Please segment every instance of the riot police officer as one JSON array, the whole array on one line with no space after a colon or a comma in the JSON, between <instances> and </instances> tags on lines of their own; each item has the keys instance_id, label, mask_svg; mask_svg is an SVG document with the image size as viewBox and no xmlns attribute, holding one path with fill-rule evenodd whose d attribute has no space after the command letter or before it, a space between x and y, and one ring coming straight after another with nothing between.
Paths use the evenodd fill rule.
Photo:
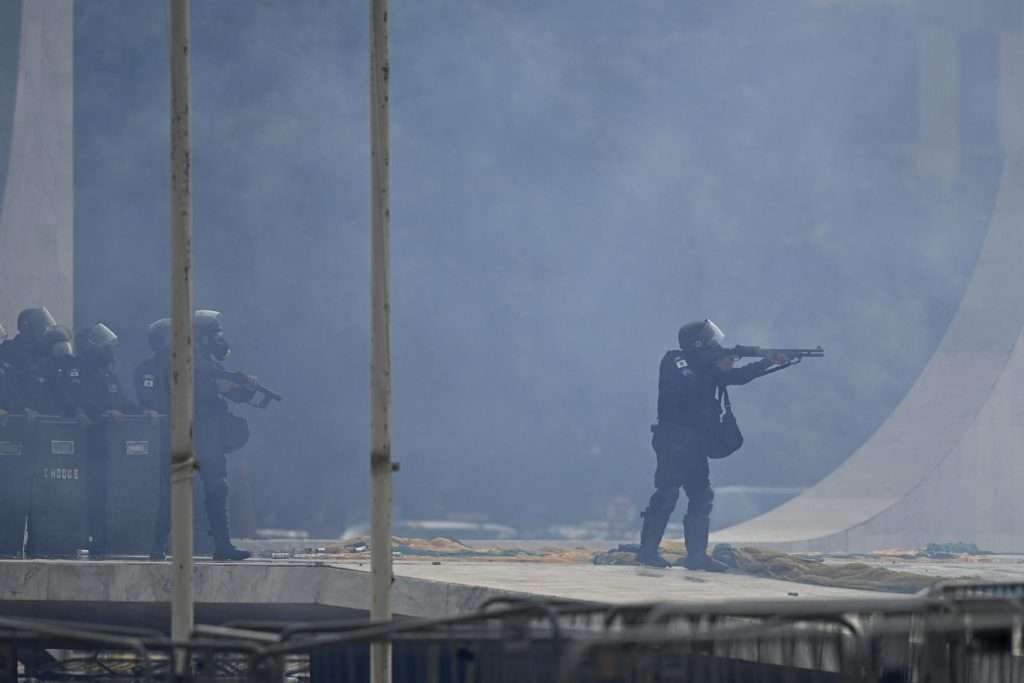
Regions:
<instances>
[{"instance_id":1,"label":"riot police officer","mask_svg":"<svg viewBox=\"0 0 1024 683\"><path fill-rule=\"evenodd\" d=\"M743 385L764 374L774 366L784 366L789 362L784 357L765 359L737 368L732 367L732 357L724 356L721 344L724 334L711 320L706 320L684 324L678 331L679 348L667 351L660 363L657 424L652 427L652 444L657 457L654 492L644 513L639 561L652 566L667 567L670 563L660 555L659 546L667 524L678 500L680 486L687 495L687 509L684 519L684 536L687 554L681 565L693 570L726 571L726 566L707 555L708 535L714 494L710 484L708 458L709 436L719 419L721 408L717 392L726 386Z\"/></svg>"},{"instance_id":2,"label":"riot police officer","mask_svg":"<svg viewBox=\"0 0 1024 683\"><path fill-rule=\"evenodd\" d=\"M214 560L244 560L250 556L249 552L236 548L231 544L228 510L228 487L225 437L229 428L238 418L231 413L225 399L235 402L247 402L254 394L244 386L227 379L231 374L221 365L231 351L223 332L220 312L211 310L197 310L194 317L195 361L194 375L195 413L195 447L206 498L207 514L214 543Z\"/></svg>"},{"instance_id":3,"label":"riot police officer","mask_svg":"<svg viewBox=\"0 0 1024 683\"><path fill-rule=\"evenodd\" d=\"M115 368L115 351L118 341L117 335L105 323L97 323L76 336L77 357L81 375L81 380L76 393L77 404L89 419L95 421L106 415L135 414L139 412L136 405L125 395Z\"/></svg>"},{"instance_id":4,"label":"riot police officer","mask_svg":"<svg viewBox=\"0 0 1024 683\"><path fill-rule=\"evenodd\" d=\"M103 419L116 419L120 416L139 413L137 407L124 393L115 368L115 351L118 341L117 335L105 324L97 323L76 336L77 361L75 365L80 374L80 382L72 389L75 404L90 422L87 432L90 475L87 479L89 529L91 537L90 552L95 556L101 557L107 554L106 523L106 478L107 458Z\"/></svg>"},{"instance_id":5,"label":"riot police officer","mask_svg":"<svg viewBox=\"0 0 1024 683\"><path fill-rule=\"evenodd\" d=\"M37 347L47 329L57 323L45 307L23 309L17 317L17 326L18 334L12 339L6 339L6 334L0 341L0 361L16 368L27 365L36 353Z\"/></svg>"},{"instance_id":6,"label":"riot police officer","mask_svg":"<svg viewBox=\"0 0 1024 683\"><path fill-rule=\"evenodd\" d=\"M156 524L150 558L157 561L164 561L168 533L170 528L170 431L169 424L170 402L170 369L171 319L164 318L153 322L149 327L147 337L152 355L137 366L134 375L134 384L137 400L142 409L166 416L161 422L160 436L161 446L161 475Z\"/></svg>"},{"instance_id":7,"label":"riot police officer","mask_svg":"<svg viewBox=\"0 0 1024 683\"><path fill-rule=\"evenodd\" d=\"M170 411L170 401L169 372L171 336L171 319L164 318L154 322L149 326L147 336L152 355L137 366L134 375L134 384L137 401L142 408L167 416Z\"/></svg>"},{"instance_id":8,"label":"riot police officer","mask_svg":"<svg viewBox=\"0 0 1024 683\"><path fill-rule=\"evenodd\" d=\"M45 354L36 360L30 367L24 400L25 407L38 413L69 417L74 417L78 414L76 399L79 380L79 371L73 350L72 337L69 329L60 325L53 325L46 330L41 343Z\"/></svg>"},{"instance_id":9,"label":"riot police officer","mask_svg":"<svg viewBox=\"0 0 1024 683\"><path fill-rule=\"evenodd\" d=\"M37 388L33 386L33 376L38 364L48 355L48 350L44 342L44 335L49 328L57 324L45 307L23 309L17 317L17 335L12 339L7 340L0 344L0 364L7 366L6 374L10 404L14 410L19 411L26 409L30 396L37 393Z\"/></svg>"}]
</instances>

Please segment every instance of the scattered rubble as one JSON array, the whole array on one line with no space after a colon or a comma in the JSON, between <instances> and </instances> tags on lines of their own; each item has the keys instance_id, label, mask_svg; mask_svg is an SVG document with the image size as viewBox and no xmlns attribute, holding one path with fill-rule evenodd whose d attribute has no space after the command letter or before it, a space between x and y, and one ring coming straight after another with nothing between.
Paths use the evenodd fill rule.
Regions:
<instances>
[{"instance_id":1,"label":"scattered rubble","mask_svg":"<svg viewBox=\"0 0 1024 683\"><path fill-rule=\"evenodd\" d=\"M712 556L730 566L735 573L823 586L903 593L913 593L947 579L974 572L962 565L991 562L991 557L972 543L932 544L921 550L893 549L866 554L823 555L814 553L790 554L748 547L734 547L725 543L715 546ZM427 539L395 536L392 540L395 558L405 562L430 562L436 565L445 560L464 562L513 562L549 564L639 565L635 557L640 547L635 544L624 544L603 552L567 544L525 548L504 546L500 540L488 547L471 546L452 538L443 536ZM365 561L370 558L370 538L355 537L336 544L326 544L308 548L304 554L326 561ZM669 541L662 544L661 550L664 557L674 563L685 557L685 545L679 541ZM936 570L936 566L944 567L948 558L955 561L949 568ZM289 556L298 558L294 551Z\"/></svg>"},{"instance_id":2,"label":"scattered rubble","mask_svg":"<svg viewBox=\"0 0 1024 683\"><path fill-rule=\"evenodd\" d=\"M901 593L913 593L933 585L943 579L939 577L904 571L897 571L880 566L877 561L878 557L908 559L934 557L926 551L887 551L880 555L844 556L844 560L859 559L863 561L835 561L836 557L808 554L789 554L749 547L737 548L727 544L717 544L712 553L713 557L729 566L734 572L767 578L824 586ZM593 558L594 565L637 565L638 544L625 544L603 553L596 553ZM664 543L661 547L662 555L673 564L685 556L685 546L680 543Z\"/></svg>"},{"instance_id":3,"label":"scattered rubble","mask_svg":"<svg viewBox=\"0 0 1024 683\"><path fill-rule=\"evenodd\" d=\"M713 557L739 572L751 575L823 586L901 593L914 593L937 583L940 579L913 573L893 570L861 562L827 563L820 558L793 555L747 547L736 548L726 544L718 544L712 553Z\"/></svg>"},{"instance_id":4,"label":"scattered rubble","mask_svg":"<svg viewBox=\"0 0 1024 683\"><path fill-rule=\"evenodd\" d=\"M580 563L590 563L594 552L581 548L551 547L529 550L496 546L492 547L472 547L451 538L439 537L429 539L393 537L392 542L396 556L412 561L419 560L433 560L446 558L479 561L512 561L567 564ZM350 539L343 545L326 547L325 552L346 559L357 557L362 558L370 553L369 538Z\"/></svg>"}]
</instances>

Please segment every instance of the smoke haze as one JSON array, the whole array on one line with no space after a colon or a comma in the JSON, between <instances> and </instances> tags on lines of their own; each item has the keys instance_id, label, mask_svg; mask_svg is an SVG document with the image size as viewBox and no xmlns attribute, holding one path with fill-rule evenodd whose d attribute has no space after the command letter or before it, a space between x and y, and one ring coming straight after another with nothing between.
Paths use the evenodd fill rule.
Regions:
<instances>
[{"instance_id":1,"label":"smoke haze","mask_svg":"<svg viewBox=\"0 0 1024 683\"><path fill-rule=\"evenodd\" d=\"M940 341L972 270L990 216L1000 161L994 149L995 55L979 41L961 47L961 80L975 105L958 112L960 140L972 147L954 178L919 174L915 165L919 120L918 16L909 3L570 1L558 3L391 0L393 452L402 467L394 482L397 516L415 518L479 513L524 529L603 517L610 497L625 495L643 507L654 475L649 426L654 418L658 362L683 322L708 316L724 328L728 343L825 347L828 356L739 389L732 396L747 440L742 452L713 468L714 485L808 486L832 470L874 431L902 398ZM294 527L331 535L367 517L369 429L369 132L365 1L194 2L192 50L196 304L223 311L234 366L252 373L287 398L265 413L249 414L254 434L245 452L258 526ZM146 353L145 325L169 311L169 143L166 2L109 0L75 5L76 325L104 320L121 336L120 369L125 378Z\"/></svg>"}]
</instances>

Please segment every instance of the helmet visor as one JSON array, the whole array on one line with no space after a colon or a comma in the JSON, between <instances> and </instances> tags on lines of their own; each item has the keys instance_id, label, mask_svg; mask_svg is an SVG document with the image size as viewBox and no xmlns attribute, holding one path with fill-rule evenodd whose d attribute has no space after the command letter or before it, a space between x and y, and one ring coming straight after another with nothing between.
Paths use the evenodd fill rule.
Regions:
<instances>
[{"instance_id":1,"label":"helmet visor","mask_svg":"<svg viewBox=\"0 0 1024 683\"><path fill-rule=\"evenodd\" d=\"M221 329L221 312L208 309L200 309L195 312L194 317L194 323L195 327L200 333L213 332Z\"/></svg>"},{"instance_id":2,"label":"helmet visor","mask_svg":"<svg viewBox=\"0 0 1024 683\"><path fill-rule=\"evenodd\" d=\"M721 329L710 319L706 319L704 325L700 338L700 345L704 347L711 347L720 346L725 336Z\"/></svg>"},{"instance_id":3,"label":"helmet visor","mask_svg":"<svg viewBox=\"0 0 1024 683\"><path fill-rule=\"evenodd\" d=\"M90 344L97 348L113 346L117 343L118 337L109 327L102 323L98 323L88 330L88 340Z\"/></svg>"}]
</instances>

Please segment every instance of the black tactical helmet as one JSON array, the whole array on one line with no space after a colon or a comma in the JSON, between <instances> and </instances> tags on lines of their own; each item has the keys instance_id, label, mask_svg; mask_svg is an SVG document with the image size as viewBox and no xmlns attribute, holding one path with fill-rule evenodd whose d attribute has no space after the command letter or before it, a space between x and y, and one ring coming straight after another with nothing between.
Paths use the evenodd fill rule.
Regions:
<instances>
[{"instance_id":1,"label":"black tactical helmet","mask_svg":"<svg viewBox=\"0 0 1024 683\"><path fill-rule=\"evenodd\" d=\"M230 353L230 346L224 336L221 321L221 312L207 309L200 309L194 313L194 324L197 346L202 351L207 352L218 361L224 361Z\"/></svg>"},{"instance_id":2,"label":"black tactical helmet","mask_svg":"<svg viewBox=\"0 0 1024 683\"><path fill-rule=\"evenodd\" d=\"M151 350L158 352L170 350L172 331L170 318L164 318L151 323L148 329L148 339Z\"/></svg>"},{"instance_id":3,"label":"black tactical helmet","mask_svg":"<svg viewBox=\"0 0 1024 683\"><path fill-rule=\"evenodd\" d=\"M679 329L678 336L679 348L684 351L693 352L702 352L721 348L721 342L724 338L724 334L718 326L709 319L686 323Z\"/></svg>"},{"instance_id":4,"label":"black tactical helmet","mask_svg":"<svg viewBox=\"0 0 1024 683\"><path fill-rule=\"evenodd\" d=\"M18 316L17 323L18 333L23 334L37 342L42 341L43 336L49 327L56 325L56 321L45 307L23 309Z\"/></svg>"},{"instance_id":5,"label":"black tactical helmet","mask_svg":"<svg viewBox=\"0 0 1024 683\"><path fill-rule=\"evenodd\" d=\"M43 338L43 343L53 357L58 358L69 357L73 355L72 336L68 328L60 325L51 325L45 332Z\"/></svg>"}]
</instances>

